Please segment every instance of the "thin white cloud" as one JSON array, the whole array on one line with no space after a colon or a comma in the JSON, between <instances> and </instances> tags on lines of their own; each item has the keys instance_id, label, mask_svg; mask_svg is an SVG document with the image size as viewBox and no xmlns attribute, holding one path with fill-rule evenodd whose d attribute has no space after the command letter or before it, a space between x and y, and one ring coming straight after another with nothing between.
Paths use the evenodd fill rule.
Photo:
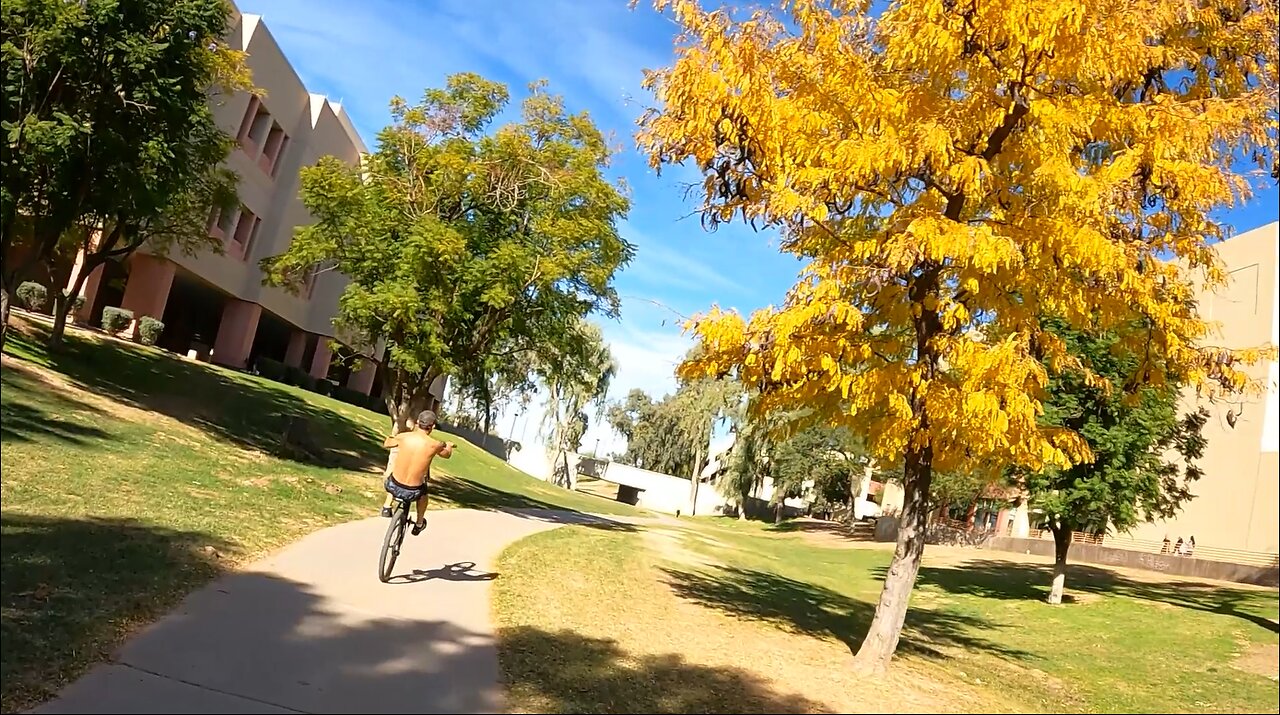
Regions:
<instances>
[{"instance_id":1,"label":"thin white cloud","mask_svg":"<svg viewBox=\"0 0 1280 715\"><path fill-rule=\"evenodd\" d=\"M674 250L658 242L650 242L637 247L636 259L624 270L627 275L650 285L667 286L698 291L727 290L737 293L743 291L743 285L728 277L713 266L699 260L686 250Z\"/></svg>"},{"instance_id":2,"label":"thin white cloud","mask_svg":"<svg viewBox=\"0 0 1280 715\"><path fill-rule=\"evenodd\" d=\"M642 232L629 223L624 223L620 232L636 246L636 255L631 264L624 269L623 275L653 287L670 287L701 293L727 291L737 294L744 290L744 286L726 275L716 267L698 258L688 246L695 240L702 237L700 230L695 227L691 229L680 227L691 235L683 241L685 248L677 249Z\"/></svg>"}]
</instances>

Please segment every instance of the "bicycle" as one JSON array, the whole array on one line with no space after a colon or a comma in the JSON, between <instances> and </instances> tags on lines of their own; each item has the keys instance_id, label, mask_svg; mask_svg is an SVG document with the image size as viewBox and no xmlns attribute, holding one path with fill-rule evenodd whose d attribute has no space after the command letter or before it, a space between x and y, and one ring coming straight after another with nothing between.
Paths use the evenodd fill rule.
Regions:
<instances>
[{"instance_id":1,"label":"bicycle","mask_svg":"<svg viewBox=\"0 0 1280 715\"><path fill-rule=\"evenodd\" d=\"M383 541L379 559L379 580L383 583L389 582L397 558L404 539L405 532L410 524L410 514L418 499L409 500L395 499L396 503Z\"/></svg>"}]
</instances>

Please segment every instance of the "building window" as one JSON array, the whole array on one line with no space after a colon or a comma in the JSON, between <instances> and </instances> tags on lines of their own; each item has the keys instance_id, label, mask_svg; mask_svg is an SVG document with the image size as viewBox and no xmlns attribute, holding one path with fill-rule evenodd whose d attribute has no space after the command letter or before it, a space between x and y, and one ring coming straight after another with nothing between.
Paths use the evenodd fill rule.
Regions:
<instances>
[{"instance_id":1,"label":"building window","mask_svg":"<svg viewBox=\"0 0 1280 715\"><path fill-rule=\"evenodd\" d=\"M252 95L246 111L237 138L243 150L249 156L255 158L259 157L264 147L274 123L268 110L257 95Z\"/></svg>"},{"instance_id":2,"label":"building window","mask_svg":"<svg viewBox=\"0 0 1280 715\"><path fill-rule=\"evenodd\" d=\"M237 258L246 259L250 256L251 247L258 231L260 220L252 211L242 207L234 231L228 244L228 251Z\"/></svg>"},{"instance_id":3,"label":"building window","mask_svg":"<svg viewBox=\"0 0 1280 715\"><path fill-rule=\"evenodd\" d=\"M225 241L231 237L239 214L239 209L233 208L224 210L216 207L211 211L209 227L209 234L213 237Z\"/></svg>"},{"instance_id":4,"label":"building window","mask_svg":"<svg viewBox=\"0 0 1280 715\"><path fill-rule=\"evenodd\" d=\"M274 178L281 157L288 142L288 137L278 123L272 122L264 144L262 154L259 158L259 166L265 173Z\"/></svg>"},{"instance_id":5,"label":"building window","mask_svg":"<svg viewBox=\"0 0 1280 715\"><path fill-rule=\"evenodd\" d=\"M243 143L247 138L254 119L260 106L260 98L256 95L251 95L247 107L237 134L237 141Z\"/></svg>"}]
</instances>

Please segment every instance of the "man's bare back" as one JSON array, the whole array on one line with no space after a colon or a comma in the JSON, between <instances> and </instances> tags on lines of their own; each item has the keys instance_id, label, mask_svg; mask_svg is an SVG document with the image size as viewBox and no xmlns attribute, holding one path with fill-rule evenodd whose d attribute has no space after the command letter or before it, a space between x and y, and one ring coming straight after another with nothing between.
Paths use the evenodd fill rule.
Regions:
<instances>
[{"instance_id":1,"label":"man's bare back","mask_svg":"<svg viewBox=\"0 0 1280 715\"><path fill-rule=\"evenodd\" d=\"M418 519L413 531L415 535L425 526L426 490L432 462L437 455L447 459L452 456L454 445L434 439L431 435L436 423L436 417L433 412L425 411L417 417L412 428L386 439L383 446L392 451L391 467L386 477L387 498L382 509L382 516L389 516L395 499L416 501Z\"/></svg>"},{"instance_id":2,"label":"man's bare back","mask_svg":"<svg viewBox=\"0 0 1280 715\"><path fill-rule=\"evenodd\" d=\"M411 487L420 486L429 479L431 463L438 454L448 458L452 452L451 446L433 438L425 430L413 430L387 439L385 446L395 451L392 463L392 474L400 484Z\"/></svg>"}]
</instances>

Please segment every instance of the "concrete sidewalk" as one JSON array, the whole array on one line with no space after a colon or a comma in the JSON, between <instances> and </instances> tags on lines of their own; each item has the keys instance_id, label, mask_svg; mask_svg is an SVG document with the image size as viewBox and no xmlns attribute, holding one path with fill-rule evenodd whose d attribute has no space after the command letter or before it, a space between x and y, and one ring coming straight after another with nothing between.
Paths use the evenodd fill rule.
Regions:
<instances>
[{"instance_id":1,"label":"concrete sidewalk","mask_svg":"<svg viewBox=\"0 0 1280 715\"><path fill-rule=\"evenodd\" d=\"M502 711L497 655L489 615L489 588L496 558L506 544L561 524L607 520L569 512L454 510L428 513L428 529L418 537L407 536L391 584L379 583L376 573L379 547L388 522L380 517L341 525L311 535L246 570L222 578L187 598L177 610L125 643L111 663L98 666L63 691L57 699L32 711L39 713L492 713Z\"/></svg>"}]
</instances>

